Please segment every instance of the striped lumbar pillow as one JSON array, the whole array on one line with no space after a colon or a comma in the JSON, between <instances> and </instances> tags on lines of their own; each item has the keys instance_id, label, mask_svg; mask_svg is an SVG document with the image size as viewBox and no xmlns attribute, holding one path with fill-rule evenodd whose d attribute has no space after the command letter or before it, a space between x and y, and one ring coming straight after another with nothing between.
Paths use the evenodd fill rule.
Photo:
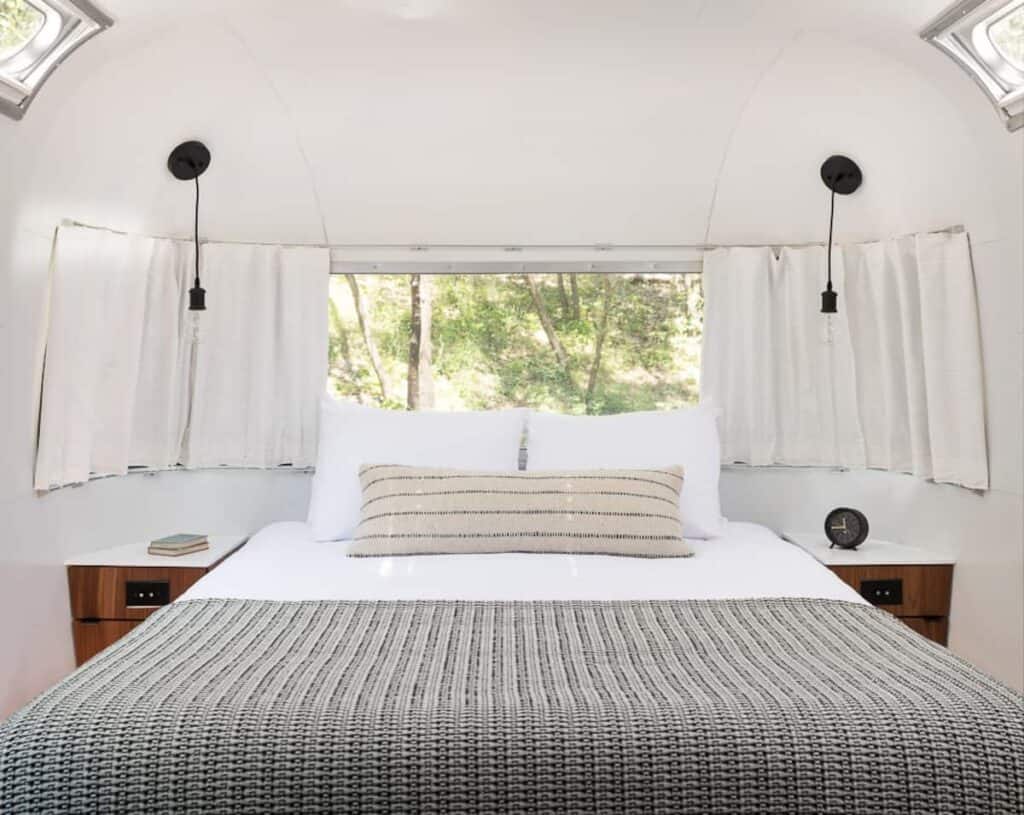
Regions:
<instances>
[{"instance_id":1,"label":"striped lumbar pillow","mask_svg":"<svg viewBox=\"0 0 1024 815\"><path fill-rule=\"evenodd\" d=\"M693 554L683 537L678 504L683 480L683 468L594 470L569 472L485 472L392 465L367 464L360 468L362 495L361 519L348 553L358 556L524 552L607 554L646 557L679 557Z\"/></svg>"}]
</instances>

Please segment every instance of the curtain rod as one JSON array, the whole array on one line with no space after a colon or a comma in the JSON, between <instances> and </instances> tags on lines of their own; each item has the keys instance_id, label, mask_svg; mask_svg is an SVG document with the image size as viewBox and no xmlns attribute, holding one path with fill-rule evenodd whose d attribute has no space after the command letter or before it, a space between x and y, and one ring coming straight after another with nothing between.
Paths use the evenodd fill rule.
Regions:
<instances>
[{"instance_id":1,"label":"curtain rod","mask_svg":"<svg viewBox=\"0 0 1024 815\"><path fill-rule=\"evenodd\" d=\"M378 249L391 251L406 250L412 253L436 250L495 250L513 254L524 251L549 250L572 250L602 252L610 252L623 250L656 251L682 250L687 251L707 251L724 248L744 248L787 247L798 248L824 246L826 241L802 242L773 241L757 243L704 243L682 244L622 244L608 243L586 244L331 244L319 246L332 250L345 251L353 250L364 251ZM967 231L962 224L919 232L904 233L887 237L855 241L851 243L872 243L884 240L902 238L920 234L960 234Z\"/></svg>"},{"instance_id":2,"label":"curtain rod","mask_svg":"<svg viewBox=\"0 0 1024 815\"><path fill-rule=\"evenodd\" d=\"M740 248L784 247L801 248L824 246L825 241L801 242L772 241L765 243L618 244L610 243L584 244L453 244L329 244L324 247L339 255L349 253L365 255L378 251L392 253L408 252L412 256L425 255L435 252L484 252L507 257L508 262L515 262L517 255L528 252L534 254L547 251L562 253L591 253L595 255L622 253L657 254L684 253L700 253L717 249ZM953 225L937 229L893 235L888 237L854 241L849 243L870 243L907 237L917 234L963 234L966 230L963 225ZM332 260L345 260L341 256Z\"/></svg>"},{"instance_id":3,"label":"curtain rod","mask_svg":"<svg viewBox=\"0 0 1024 815\"><path fill-rule=\"evenodd\" d=\"M776 241L756 243L629 244L621 243L569 244L467 244L421 243L406 244L304 243L260 241L213 241L206 239L199 243L218 243L232 245L254 245L323 248L333 252L406 251L412 254L424 254L433 251L482 251L506 253L513 256L518 253L528 251L570 251L604 253L627 252L701 252L725 248L748 248L781 247L803 248L826 245L824 241L806 242L794 242ZM850 243L870 243L922 234L960 234L966 231L964 225L954 225L936 229L906 233L868 240L857 240ZM100 230L123 235L141 235L137 233L89 224L71 219L63 219L62 225ZM191 237L165 235L143 235L148 237L193 242Z\"/></svg>"}]
</instances>

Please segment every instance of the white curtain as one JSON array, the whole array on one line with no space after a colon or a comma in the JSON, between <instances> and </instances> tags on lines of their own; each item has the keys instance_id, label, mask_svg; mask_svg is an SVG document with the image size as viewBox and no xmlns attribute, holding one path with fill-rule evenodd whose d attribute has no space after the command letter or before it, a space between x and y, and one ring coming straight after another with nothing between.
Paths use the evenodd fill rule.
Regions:
<instances>
[{"instance_id":1,"label":"white curtain","mask_svg":"<svg viewBox=\"0 0 1024 815\"><path fill-rule=\"evenodd\" d=\"M187 243L125 235L77 227L62 227L58 232L51 264L48 337L46 343L35 486L39 490L87 480L90 476L125 473L130 464L161 469L177 463L187 410L185 386L188 362L182 304L188 288L192 249Z\"/></svg>"},{"instance_id":2,"label":"white curtain","mask_svg":"<svg viewBox=\"0 0 1024 815\"><path fill-rule=\"evenodd\" d=\"M719 249L708 253L704 260L705 318L701 401L722 409L723 460L753 464L822 465L881 468L978 489L988 488L981 350L975 290L967 235L929 234L833 249L833 280L839 295L839 313L830 317L819 313L826 259L823 247L785 248L777 256L769 249Z\"/></svg>"},{"instance_id":3,"label":"white curtain","mask_svg":"<svg viewBox=\"0 0 1024 815\"><path fill-rule=\"evenodd\" d=\"M147 238L82 227L60 228L51 264L50 298L35 480L36 489L43 490L101 475L122 474L134 466L160 469L170 467L309 465L314 462L317 410L326 375L328 251L323 249L203 244L201 255L208 310L199 314L187 312L187 291L193 280L194 249L189 241Z\"/></svg>"},{"instance_id":4,"label":"white curtain","mask_svg":"<svg viewBox=\"0 0 1024 815\"><path fill-rule=\"evenodd\" d=\"M190 418L182 462L188 467L232 466L267 467L280 465L311 466L315 463L319 399L326 387L329 251L323 248L212 244L202 247L203 284L207 291L207 311L201 316Z\"/></svg>"}]
</instances>

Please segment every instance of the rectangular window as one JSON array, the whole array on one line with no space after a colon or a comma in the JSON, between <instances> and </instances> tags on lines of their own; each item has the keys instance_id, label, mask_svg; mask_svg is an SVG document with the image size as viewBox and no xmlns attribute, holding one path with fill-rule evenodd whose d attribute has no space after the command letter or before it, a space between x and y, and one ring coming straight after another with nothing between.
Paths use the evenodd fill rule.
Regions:
<instances>
[{"instance_id":1,"label":"rectangular window","mask_svg":"<svg viewBox=\"0 0 1024 815\"><path fill-rule=\"evenodd\" d=\"M447 274L333 274L330 281L328 390L343 398L396 409L469 410L526 407L569 413L610 414L628 411L663 409L696 404L698 398L703 305L701 275L674 273L623 273L531 272L529 266L523 273Z\"/></svg>"}]
</instances>

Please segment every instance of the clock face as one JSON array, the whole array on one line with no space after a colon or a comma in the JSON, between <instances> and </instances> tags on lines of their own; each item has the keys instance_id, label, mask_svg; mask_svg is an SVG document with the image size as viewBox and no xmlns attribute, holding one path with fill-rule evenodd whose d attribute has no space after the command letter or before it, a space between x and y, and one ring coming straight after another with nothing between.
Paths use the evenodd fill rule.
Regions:
<instances>
[{"instance_id":1,"label":"clock face","mask_svg":"<svg viewBox=\"0 0 1024 815\"><path fill-rule=\"evenodd\" d=\"M831 543L842 548L852 548L857 546L866 539L868 530L866 517L860 511L844 508L838 508L829 513L825 522L825 529L826 535Z\"/></svg>"}]
</instances>

